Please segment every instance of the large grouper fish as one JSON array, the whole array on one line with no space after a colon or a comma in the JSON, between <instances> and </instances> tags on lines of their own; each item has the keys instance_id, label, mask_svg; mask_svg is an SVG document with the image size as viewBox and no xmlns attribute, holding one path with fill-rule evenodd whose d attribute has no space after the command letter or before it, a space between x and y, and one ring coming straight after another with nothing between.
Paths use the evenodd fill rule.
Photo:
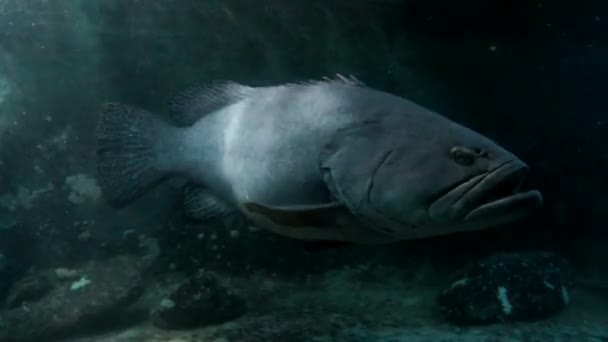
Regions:
<instances>
[{"instance_id":1,"label":"large grouper fish","mask_svg":"<svg viewBox=\"0 0 608 342\"><path fill-rule=\"evenodd\" d=\"M186 204L198 212L200 218L214 219L235 211L243 214L252 225L295 239L360 243L384 243L484 229L511 222L525 216L542 203L542 194L538 190L523 191L521 187L529 167L517 157L488 138L445 117L398 96L369 88L352 76L337 76L333 78L274 86L252 87L229 81L220 81L186 90L172 99L170 120L161 118L139 108L117 103L107 103L102 111L97 130L97 168L99 184L108 203L117 209L133 202L158 183L171 177L182 176L200 188L186 197Z\"/></svg>"}]
</instances>

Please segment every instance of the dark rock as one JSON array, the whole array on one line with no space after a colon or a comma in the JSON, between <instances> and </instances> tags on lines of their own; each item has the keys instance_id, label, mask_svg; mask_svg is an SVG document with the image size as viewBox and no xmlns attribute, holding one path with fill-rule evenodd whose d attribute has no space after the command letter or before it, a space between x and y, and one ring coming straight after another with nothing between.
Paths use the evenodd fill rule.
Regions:
<instances>
[{"instance_id":1,"label":"dark rock","mask_svg":"<svg viewBox=\"0 0 608 342\"><path fill-rule=\"evenodd\" d=\"M0 316L0 341L7 342L38 341L47 341L56 338L81 332L94 325L98 325L114 318L125 311L126 307L137 299L142 293L142 282L141 278L142 262L137 258L126 256L120 256L102 261L94 261L84 266L81 272L82 276L77 281L61 282L49 293L35 302L28 303L18 308L4 312Z\"/></svg>"},{"instance_id":2,"label":"dark rock","mask_svg":"<svg viewBox=\"0 0 608 342\"><path fill-rule=\"evenodd\" d=\"M471 264L462 271L450 286L440 293L438 300L440 311L448 321L461 325L486 324L540 319L547 318L563 309L569 302L569 288L572 282L568 263L560 257L550 253L541 252L501 254L482 259Z\"/></svg>"},{"instance_id":3,"label":"dark rock","mask_svg":"<svg viewBox=\"0 0 608 342\"><path fill-rule=\"evenodd\" d=\"M166 298L160 304L152 313L152 321L155 326L164 329L183 329L206 325L221 323L238 317L246 312L247 308L246 303L230 285L220 279L215 273L207 271L200 271L197 275L184 282Z\"/></svg>"},{"instance_id":4,"label":"dark rock","mask_svg":"<svg viewBox=\"0 0 608 342\"><path fill-rule=\"evenodd\" d=\"M35 301L41 298L52 290L55 285L47 273L42 272L27 276L24 278L18 281L13 285L11 290L7 299L7 308L13 308L23 305L26 305L26 303Z\"/></svg>"}]
</instances>

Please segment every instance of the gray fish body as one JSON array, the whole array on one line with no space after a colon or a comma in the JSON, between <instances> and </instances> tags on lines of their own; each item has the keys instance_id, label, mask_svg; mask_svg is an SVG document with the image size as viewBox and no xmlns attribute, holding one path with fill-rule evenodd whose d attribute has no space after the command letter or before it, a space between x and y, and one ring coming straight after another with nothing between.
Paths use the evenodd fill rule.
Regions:
<instances>
[{"instance_id":1,"label":"gray fish body","mask_svg":"<svg viewBox=\"0 0 608 342\"><path fill-rule=\"evenodd\" d=\"M207 194L197 204L210 217L231 207L244 214L256 225L292 238L318 240L339 240L363 243L379 243L479 229L510 221L522 215L525 206L537 206L543 200L538 192L485 208L478 195L468 197L463 194L491 193L480 185L492 184L490 175L504 165L515 165L506 177L528 168L519 159L487 138L403 98L369 88L342 78L338 80L255 88L231 83L206 90L193 91L176 102L176 115L187 123L186 127L172 127L158 121L146 122L145 113L133 108L131 119L124 115L126 109L118 106L106 111L100 124L99 172L101 186L111 203L125 204L141 195L149 187L170 175L181 174L203 187ZM124 166L125 147L119 144L134 144L112 130L123 125L130 120L131 138L138 144L137 153L147 156L143 161L131 160ZM482 217L465 222L476 209ZM136 132L142 139L133 139L133 122L137 122ZM464 199L472 198L470 207ZM142 154L142 145L149 149Z\"/></svg>"},{"instance_id":2,"label":"gray fish body","mask_svg":"<svg viewBox=\"0 0 608 342\"><path fill-rule=\"evenodd\" d=\"M192 180L205 186L213 193L224 199L261 226L283 235L303 239L346 240L360 242L382 242L394 239L364 226L349 212L342 212L340 227L307 227L303 229L285 229L265 220L246 208L243 204L251 202L280 207L284 206L315 205L331 203L333 199L322 178L319 163L319 156L325 145L337 131L354 124L374 119L374 111L356 110L383 100L387 101L388 107L402 100L389 94L346 84L320 82L316 84L300 84L248 89L249 96L236 103L204 116L192 126L179 129L175 136L176 147L167 150L168 170L174 170L177 164ZM175 155L175 150L180 150L180 155ZM189 156L183 160L179 160L181 156Z\"/></svg>"},{"instance_id":3,"label":"gray fish body","mask_svg":"<svg viewBox=\"0 0 608 342\"><path fill-rule=\"evenodd\" d=\"M320 83L315 85L292 85L252 89L250 96L236 103L204 117L191 127L187 128L183 139L178 139L189 156L199 156L189 160L188 173L191 178L201 182L236 205L251 201L277 206L328 203L331 198L320 174L319 157L325 145L337 131L351 125L374 119L375 112L363 109L370 101L388 108L401 99L365 88L329 83Z\"/></svg>"}]
</instances>

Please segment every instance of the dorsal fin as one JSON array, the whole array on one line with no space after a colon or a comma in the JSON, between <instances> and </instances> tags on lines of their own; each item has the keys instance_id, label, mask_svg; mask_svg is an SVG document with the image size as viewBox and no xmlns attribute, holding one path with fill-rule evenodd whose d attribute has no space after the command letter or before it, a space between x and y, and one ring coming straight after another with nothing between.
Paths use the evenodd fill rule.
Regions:
<instances>
[{"instance_id":1,"label":"dorsal fin","mask_svg":"<svg viewBox=\"0 0 608 342\"><path fill-rule=\"evenodd\" d=\"M180 92L171 100L170 105L171 112L170 116L174 122L184 125L192 125L205 115L237 102L248 96L254 88L252 87L243 85L233 81L215 81L207 85L202 85L190 87ZM351 86L365 87L365 85L354 76L350 75L345 76L337 73L334 77L324 77L320 80L313 80L288 84L285 85L308 85L329 84L333 83Z\"/></svg>"},{"instance_id":2,"label":"dorsal fin","mask_svg":"<svg viewBox=\"0 0 608 342\"><path fill-rule=\"evenodd\" d=\"M331 84L339 84L344 85L361 87L365 87L365 84L359 80L353 75L349 75L345 76L341 74L337 73L332 77L324 77L320 80L312 80L300 82L295 84L304 85Z\"/></svg>"},{"instance_id":3,"label":"dorsal fin","mask_svg":"<svg viewBox=\"0 0 608 342\"><path fill-rule=\"evenodd\" d=\"M215 81L208 85L201 85L188 88L178 93L170 102L171 117L176 123L186 125L192 125L205 115L237 102L246 97L254 88L242 85L233 81Z\"/></svg>"},{"instance_id":4,"label":"dorsal fin","mask_svg":"<svg viewBox=\"0 0 608 342\"><path fill-rule=\"evenodd\" d=\"M323 80L327 82L334 83L340 83L348 85L365 87L364 86L366 85L358 79L353 75L351 74L345 76L341 74L337 73L338 74L335 74L334 78L327 77L323 77Z\"/></svg>"}]
</instances>

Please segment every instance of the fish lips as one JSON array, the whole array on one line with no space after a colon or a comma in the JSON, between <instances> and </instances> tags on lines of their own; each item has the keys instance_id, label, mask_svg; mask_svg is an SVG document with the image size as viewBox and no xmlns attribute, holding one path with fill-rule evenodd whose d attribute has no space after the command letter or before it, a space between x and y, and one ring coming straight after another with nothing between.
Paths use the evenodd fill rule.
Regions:
<instances>
[{"instance_id":1,"label":"fish lips","mask_svg":"<svg viewBox=\"0 0 608 342\"><path fill-rule=\"evenodd\" d=\"M543 203L543 196L538 190L520 191L523 183L528 173L528 166L520 160L516 159L505 163L493 170L476 176L457 186L433 203L429 209L430 217L438 221L450 221L461 219L469 222L474 221L482 221L491 224L497 224L506 223L524 217Z\"/></svg>"}]
</instances>

